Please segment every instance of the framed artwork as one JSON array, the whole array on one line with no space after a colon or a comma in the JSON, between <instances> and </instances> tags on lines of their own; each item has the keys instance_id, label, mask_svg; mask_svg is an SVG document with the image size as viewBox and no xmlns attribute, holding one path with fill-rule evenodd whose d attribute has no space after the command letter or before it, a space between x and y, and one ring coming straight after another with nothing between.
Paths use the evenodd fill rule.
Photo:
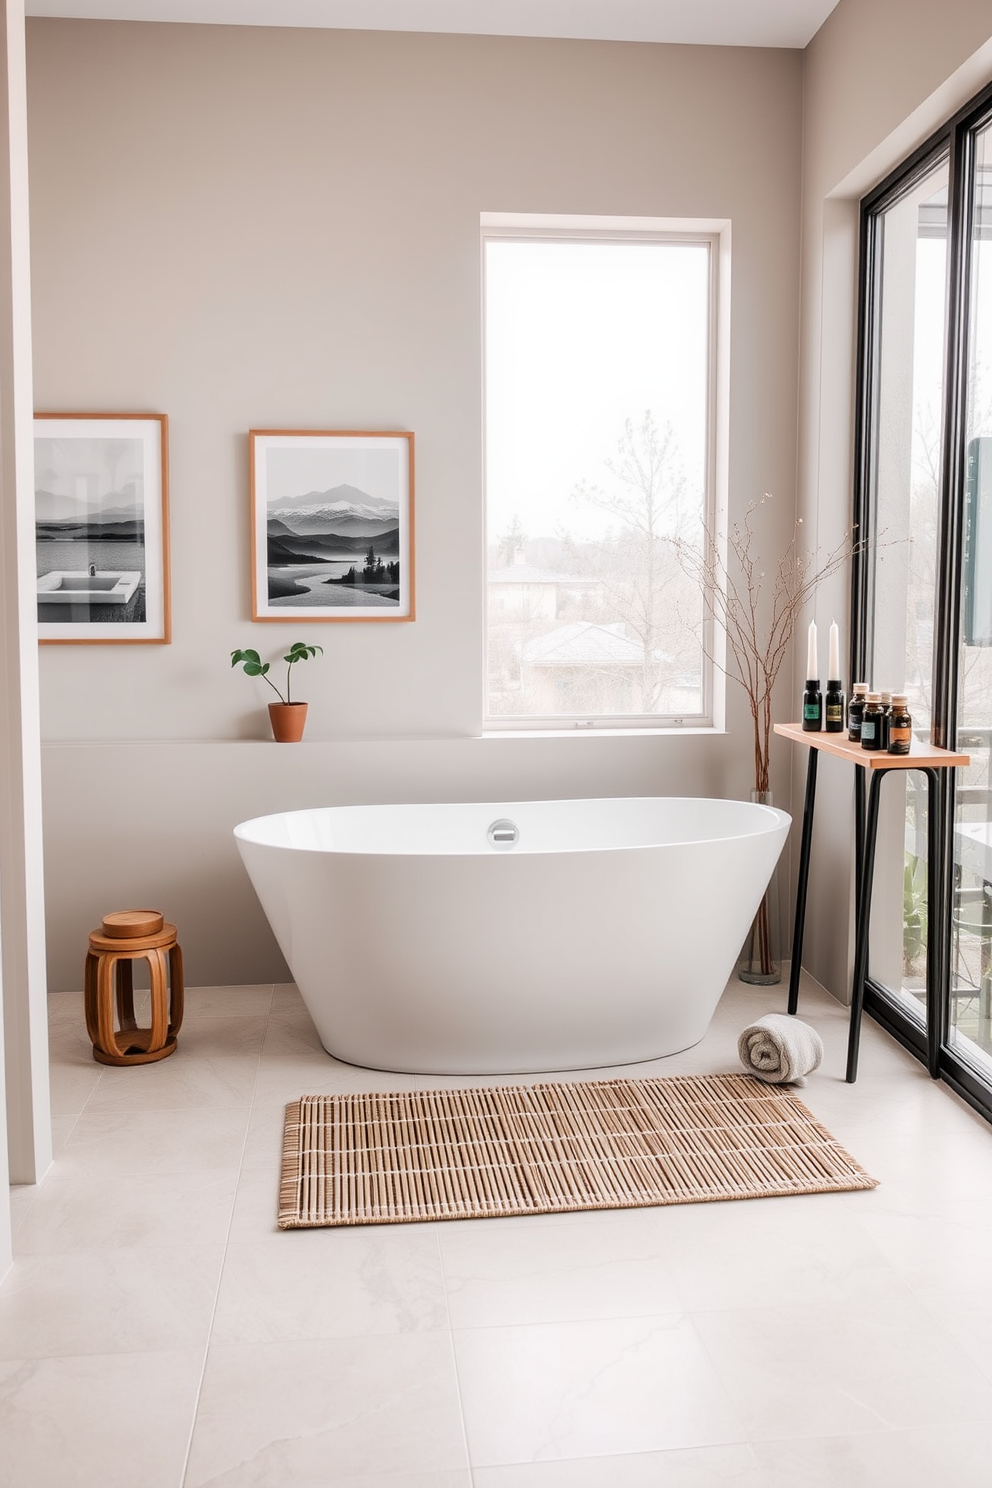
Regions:
<instances>
[{"instance_id":1,"label":"framed artwork","mask_svg":"<svg viewBox=\"0 0 992 1488\"><path fill-rule=\"evenodd\" d=\"M170 639L167 416L155 414L36 414L35 418L35 494L38 637L42 643L167 643Z\"/></svg>"},{"instance_id":2,"label":"framed artwork","mask_svg":"<svg viewBox=\"0 0 992 1488\"><path fill-rule=\"evenodd\" d=\"M250 436L253 620L284 621L295 616L312 621L406 621L414 619L413 530L413 433L404 432L304 431L252 430Z\"/></svg>"}]
</instances>

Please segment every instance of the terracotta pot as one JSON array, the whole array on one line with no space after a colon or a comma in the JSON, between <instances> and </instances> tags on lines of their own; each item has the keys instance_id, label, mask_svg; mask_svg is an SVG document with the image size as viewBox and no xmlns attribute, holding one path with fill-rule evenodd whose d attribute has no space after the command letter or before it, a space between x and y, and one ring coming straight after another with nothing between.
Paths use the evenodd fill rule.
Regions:
<instances>
[{"instance_id":1,"label":"terracotta pot","mask_svg":"<svg viewBox=\"0 0 992 1488\"><path fill-rule=\"evenodd\" d=\"M268 704L268 710L274 739L278 742L298 742L302 740L307 714L308 704L303 702Z\"/></svg>"}]
</instances>

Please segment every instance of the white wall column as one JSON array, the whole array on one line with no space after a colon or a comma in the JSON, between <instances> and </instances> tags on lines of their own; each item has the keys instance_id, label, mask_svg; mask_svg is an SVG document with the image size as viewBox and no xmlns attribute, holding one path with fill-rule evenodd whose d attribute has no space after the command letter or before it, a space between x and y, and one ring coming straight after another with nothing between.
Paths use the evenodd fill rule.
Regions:
<instances>
[{"instance_id":1,"label":"white wall column","mask_svg":"<svg viewBox=\"0 0 992 1488\"><path fill-rule=\"evenodd\" d=\"M0 752L0 977L2 981L6 1129L10 1182L37 1182L51 1162L43 886L38 674L35 597L32 387L24 0L4 0L0 30Z\"/></svg>"}]
</instances>

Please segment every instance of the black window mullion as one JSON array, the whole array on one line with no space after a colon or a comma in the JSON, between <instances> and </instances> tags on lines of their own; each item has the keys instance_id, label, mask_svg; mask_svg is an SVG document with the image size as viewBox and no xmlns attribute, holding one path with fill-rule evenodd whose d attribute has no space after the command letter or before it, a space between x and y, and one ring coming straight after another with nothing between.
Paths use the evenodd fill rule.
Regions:
<instances>
[{"instance_id":1,"label":"black window mullion","mask_svg":"<svg viewBox=\"0 0 992 1488\"><path fill-rule=\"evenodd\" d=\"M959 124L951 136L949 168L947 305L936 580L932 696L932 741L939 747L952 749L956 746L962 558L968 405L968 372L971 283L971 223L974 194L974 152L972 131ZM931 1005L927 1041L946 1057L949 1036L952 942L950 919L954 873L953 836L955 809L955 770L940 771L938 836L942 846L938 878L938 903L928 906L928 933L936 937L937 994Z\"/></svg>"},{"instance_id":2,"label":"black window mullion","mask_svg":"<svg viewBox=\"0 0 992 1488\"><path fill-rule=\"evenodd\" d=\"M958 127L951 142L948 220L948 269L945 355L935 610L934 676L932 682L932 737L938 748L953 748L956 740L963 517L966 464L971 267L971 220L974 195L974 146L972 130Z\"/></svg>"},{"instance_id":3,"label":"black window mullion","mask_svg":"<svg viewBox=\"0 0 992 1488\"><path fill-rule=\"evenodd\" d=\"M879 344L877 317L880 281L880 238L877 214L862 206L860 227L860 262L862 266L859 289L858 332L859 363L855 417L855 450L853 540L850 634L851 638L850 683L867 678L869 639L873 632L874 565L871 552L876 522L871 510L870 495L878 380L873 375Z\"/></svg>"}]
</instances>

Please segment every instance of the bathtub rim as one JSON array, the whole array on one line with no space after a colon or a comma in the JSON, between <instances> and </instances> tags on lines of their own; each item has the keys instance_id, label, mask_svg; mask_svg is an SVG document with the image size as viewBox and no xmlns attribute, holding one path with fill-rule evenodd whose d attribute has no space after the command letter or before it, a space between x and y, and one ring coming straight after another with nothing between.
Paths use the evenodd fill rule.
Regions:
<instances>
[{"instance_id":1,"label":"bathtub rim","mask_svg":"<svg viewBox=\"0 0 992 1488\"><path fill-rule=\"evenodd\" d=\"M377 857L382 858L455 857L508 860L525 858L629 852L644 852L719 844L791 828L792 815L778 807L739 798L658 795L638 796L556 797L522 801L384 802L367 802L311 807L268 813L239 822L233 829L235 841L263 849L322 857ZM432 847L422 842L407 847L315 846L269 840L248 830L271 822L326 813L358 814L364 812L416 811L426 813L444 808L484 811L497 819L532 807L665 801L685 803L725 804L743 808L756 823L764 821L760 829L691 837L681 836L658 841L539 847L518 844L510 851L496 851L487 843L458 848Z\"/></svg>"}]
</instances>

